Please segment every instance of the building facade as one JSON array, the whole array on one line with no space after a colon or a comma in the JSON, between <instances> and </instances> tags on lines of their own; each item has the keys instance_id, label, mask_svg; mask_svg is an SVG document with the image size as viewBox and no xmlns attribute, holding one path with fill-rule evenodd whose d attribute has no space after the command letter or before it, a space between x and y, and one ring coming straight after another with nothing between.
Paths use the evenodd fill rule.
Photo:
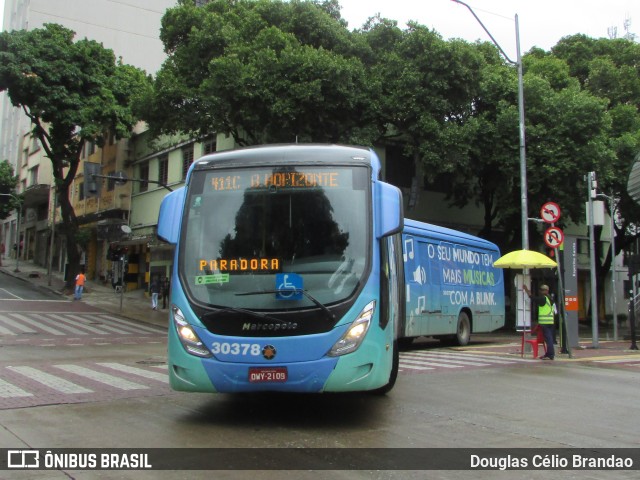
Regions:
<instances>
[{"instance_id":1,"label":"building facade","mask_svg":"<svg viewBox=\"0 0 640 480\"><path fill-rule=\"evenodd\" d=\"M88 38L100 42L115 53L124 62L154 73L165 59L162 43L159 38L160 22L165 10L175 5L177 0L133 0L129 2L116 2L108 0L4 0L3 31L41 28L46 23L60 24L76 32L76 38ZM33 247L33 259L41 261L46 251L37 246L44 237L44 211L53 211L52 196L47 194L51 181L51 176L47 177L48 160L36 146L26 146L24 142L29 142L30 122L21 110L12 106L5 91L0 96L0 160L7 160L14 166L14 170L21 178L18 193L26 193L24 212L25 221L21 227L21 237L26 235L24 255L31 255L29 246ZM3 221L0 228L1 240L5 245L13 245L17 236L17 214ZM29 150L25 159L25 147ZM59 263L63 263L64 259L59 259Z\"/></svg>"}]
</instances>

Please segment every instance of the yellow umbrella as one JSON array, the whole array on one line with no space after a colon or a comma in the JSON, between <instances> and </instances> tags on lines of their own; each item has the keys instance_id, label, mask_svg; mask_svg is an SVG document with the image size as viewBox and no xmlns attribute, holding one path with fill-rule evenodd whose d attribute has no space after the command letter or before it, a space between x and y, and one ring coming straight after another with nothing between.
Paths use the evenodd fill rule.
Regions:
<instances>
[{"instance_id":1,"label":"yellow umbrella","mask_svg":"<svg viewBox=\"0 0 640 480\"><path fill-rule=\"evenodd\" d=\"M493 266L499 268L512 268L516 269L533 268L553 268L557 267L557 263L546 255L535 251L527 250L517 250L504 255L494 262Z\"/></svg>"}]
</instances>

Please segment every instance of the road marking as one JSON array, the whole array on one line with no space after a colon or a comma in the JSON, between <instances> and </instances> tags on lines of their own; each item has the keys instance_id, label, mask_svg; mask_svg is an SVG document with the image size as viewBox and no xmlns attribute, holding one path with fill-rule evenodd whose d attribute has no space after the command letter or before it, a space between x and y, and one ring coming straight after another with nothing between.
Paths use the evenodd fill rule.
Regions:
<instances>
[{"instance_id":1,"label":"road marking","mask_svg":"<svg viewBox=\"0 0 640 480\"><path fill-rule=\"evenodd\" d=\"M47 321L45 317L40 317L37 321L31 318L25 316L18 313L14 313L13 317L18 319L24 323L28 324L44 331L51 334L56 335L64 335L66 334L58 329L56 329L48 326L43 320Z\"/></svg>"},{"instance_id":2,"label":"road marking","mask_svg":"<svg viewBox=\"0 0 640 480\"><path fill-rule=\"evenodd\" d=\"M412 368L416 365L423 366L435 367L454 368L459 368L463 365L455 365L443 363L439 363L420 360L416 360L405 358L400 358L400 365L408 368Z\"/></svg>"},{"instance_id":3,"label":"road marking","mask_svg":"<svg viewBox=\"0 0 640 480\"><path fill-rule=\"evenodd\" d=\"M608 359L602 360L596 360L593 362L598 363L612 364L621 363L626 363L631 364L640 362L640 358L633 358L629 356L628 356L624 358Z\"/></svg>"},{"instance_id":4,"label":"road marking","mask_svg":"<svg viewBox=\"0 0 640 480\"><path fill-rule=\"evenodd\" d=\"M111 375L77 365L65 364L67 365L53 365L57 368L98 382L123 390L127 390L148 389L149 387L139 384Z\"/></svg>"},{"instance_id":5,"label":"road marking","mask_svg":"<svg viewBox=\"0 0 640 480\"><path fill-rule=\"evenodd\" d=\"M459 359L453 358L449 359L447 354L447 356L432 355L427 353L418 352L416 353L409 353L408 356L418 359L423 359L430 362L434 361L439 362L463 363L463 364L471 366L489 366L489 363L475 362L471 360L461 362Z\"/></svg>"},{"instance_id":6,"label":"road marking","mask_svg":"<svg viewBox=\"0 0 640 480\"><path fill-rule=\"evenodd\" d=\"M441 352L433 352L432 354L437 356L441 355L453 358L469 359L488 362L493 363L503 364L522 363L530 363L535 361L530 359L512 358L499 358L492 356L472 354L455 353Z\"/></svg>"},{"instance_id":7,"label":"road marking","mask_svg":"<svg viewBox=\"0 0 640 480\"><path fill-rule=\"evenodd\" d=\"M86 330L94 334L104 335L106 333L103 331L95 328L91 326L84 323L83 320L74 315L69 315L61 316L60 314L50 315L57 320L71 325L76 329L74 333L79 334L86 335L86 332L82 332L82 329Z\"/></svg>"},{"instance_id":8,"label":"road marking","mask_svg":"<svg viewBox=\"0 0 640 480\"><path fill-rule=\"evenodd\" d=\"M20 374L43 385L64 394L72 394L91 393L94 391L75 384L62 378L28 366L10 366L6 369Z\"/></svg>"},{"instance_id":9,"label":"road marking","mask_svg":"<svg viewBox=\"0 0 640 480\"><path fill-rule=\"evenodd\" d=\"M0 322L4 323L4 324L9 326L15 330L18 330L25 333L37 333L36 331L22 324L15 321L7 316L2 315L0 318Z\"/></svg>"},{"instance_id":10,"label":"road marking","mask_svg":"<svg viewBox=\"0 0 640 480\"><path fill-rule=\"evenodd\" d=\"M154 372L142 369L121 364L117 363L98 363L98 365L113 369L122 372L140 376L150 379L160 381L164 383L168 383L168 375Z\"/></svg>"},{"instance_id":11,"label":"road marking","mask_svg":"<svg viewBox=\"0 0 640 480\"><path fill-rule=\"evenodd\" d=\"M0 289L2 291L13 297L16 297L13 299L1 299L4 300L25 300L18 296L6 289L2 288L3 289Z\"/></svg>"},{"instance_id":12,"label":"road marking","mask_svg":"<svg viewBox=\"0 0 640 480\"><path fill-rule=\"evenodd\" d=\"M111 316L107 315L99 315L98 318L102 317L110 321L115 324L119 324L129 328L134 328L138 331L140 331L157 334L160 333L165 334L166 330L155 327L151 327L130 322L131 321L125 321L116 317Z\"/></svg>"},{"instance_id":13,"label":"road marking","mask_svg":"<svg viewBox=\"0 0 640 480\"><path fill-rule=\"evenodd\" d=\"M1 379L0 380L0 398L30 397L34 395Z\"/></svg>"}]
</instances>

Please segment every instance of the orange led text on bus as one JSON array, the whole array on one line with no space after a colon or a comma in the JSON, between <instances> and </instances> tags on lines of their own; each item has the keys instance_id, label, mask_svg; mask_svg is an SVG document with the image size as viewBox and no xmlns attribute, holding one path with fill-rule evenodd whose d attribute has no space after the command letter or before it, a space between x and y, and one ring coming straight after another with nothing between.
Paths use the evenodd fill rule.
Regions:
<instances>
[{"instance_id":1,"label":"orange led text on bus","mask_svg":"<svg viewBox=\"0 0 640 480\"><path fill-rule=\"evenodd\" d=\"M277 258L252 258L248 259L242 258L240 259L215 259L211 260L199 259L199 270L203 272L217 271L224 272L243 272L266 271L280 271L280 260Z\"/></svg>"}]
</instances>

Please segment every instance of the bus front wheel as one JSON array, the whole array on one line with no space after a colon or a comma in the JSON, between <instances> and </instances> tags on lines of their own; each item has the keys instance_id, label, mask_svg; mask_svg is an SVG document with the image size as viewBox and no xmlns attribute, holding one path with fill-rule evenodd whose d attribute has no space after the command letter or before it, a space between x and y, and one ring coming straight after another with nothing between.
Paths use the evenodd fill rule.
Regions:
<instances>
[{"instance_id":1,"label":"bus front wheel","mask_svg":"<svg viewBox=\"0 0 640 480\"><path fill-rule=\"evenodd\" d=\"M468 315L464 311L459 314L458 320L457 329L455 337L456 343L460 346L464 346L468 344L470 339L471 331L471 324Z\"/></svg>"},{"instance_id":2,"label":"bus front wheel","mask_svg":"<svg viewBox=\"0 0 640 480\"><path fill-rule=\"evenodd\" d=\"M379 388L372 391L372 393L379 395L383 395L387 393L392 390L396 382L398 374L399 368L399 349L398 342L397 340L393 342L392 347L393 348L392 367L388 383L382 387Z\"/></svg>"}]
</instances>

